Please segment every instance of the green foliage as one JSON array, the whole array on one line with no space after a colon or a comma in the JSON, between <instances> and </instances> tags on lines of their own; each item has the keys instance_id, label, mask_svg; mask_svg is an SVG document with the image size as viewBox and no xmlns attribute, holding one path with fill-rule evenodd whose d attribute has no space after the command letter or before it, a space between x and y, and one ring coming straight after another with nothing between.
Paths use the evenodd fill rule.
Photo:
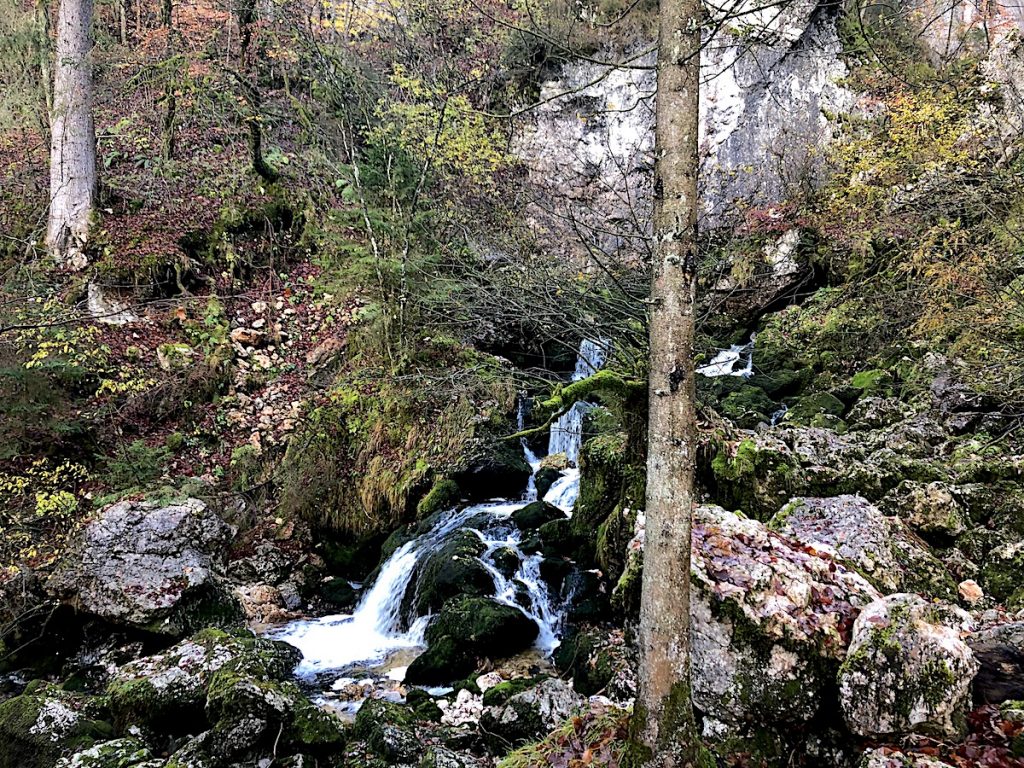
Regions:
<instances>
[{"instance_id":1,"label":"green foliage","mask_svg":"<svg viewBox=\"0 0 1024 768\"><path fill-rule=\"evenodd\" d=\"M104 481L110 488L120 492L130 491L135 492L149 489L163 474L165 466L171 453L166 445L151 446L142 440L135 440L127 444L120 445L109 455L103 457L100 473Z\"/></svg>"}]
</instances>

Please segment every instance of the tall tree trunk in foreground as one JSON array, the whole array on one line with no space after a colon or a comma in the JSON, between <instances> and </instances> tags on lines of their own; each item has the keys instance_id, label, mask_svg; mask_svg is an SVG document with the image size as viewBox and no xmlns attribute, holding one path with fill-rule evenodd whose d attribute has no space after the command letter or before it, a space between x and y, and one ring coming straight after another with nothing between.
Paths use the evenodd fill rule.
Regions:
<instances>
[{"instance_id":1,"label":"tall tree trunk in foreground","mask_svg":"<svg viewBox=\"0 0 1024 768\"><path fill-rule=\"evenodd\" d=\"M92 0L60 0L59 6L51 130L50 207L47 234L47 243L51 253L58 259L78 268L85 266L85 247L95 206L97 183L95 134L92 113L93 78L90 57L92 41L90 32L93 6Z\"/></svg>"},{"instance_id":2,"label":"tall tree trunk in foreground","mask_svg":"<svg viewBox=\"0 0 1024 768\"><path fill-rule=\"evenodd\" d=\"M678 768L700 764L701 748L695 729L690 692L689 600L691 521L694 498L694 464L696 445L696 422L692 347L695 327L699 69L701 0L661 0L657 82L654 223L654 255L651 302L646 528L639 635L641 658L638 695L634 711L632 763L661 768Z\"/></svg>"}]
</instances>

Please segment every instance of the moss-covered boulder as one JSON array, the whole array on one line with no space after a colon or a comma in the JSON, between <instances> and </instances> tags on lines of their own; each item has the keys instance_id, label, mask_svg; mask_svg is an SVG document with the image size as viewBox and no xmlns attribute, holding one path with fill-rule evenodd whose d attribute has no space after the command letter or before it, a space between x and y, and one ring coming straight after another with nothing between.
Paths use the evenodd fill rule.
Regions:
<instances>
[{"instance_id":1,"label":"moss-covered boulder","mask_svg":"<svg viewBox=\"0 0 1024 768\"><path fill-rule=\"evenodd\" d=\"M569 683L549 677L539 683L509 697L503 703L485 708L480 722L483 730L491 741L503 751L510 746L516 746L539 739L585 707L585 699L575 693Z\"/></svg>"},{"instance_id":2,"label":"moss-covered boulder","mask_svg":"<svg viewBox=\"0 0 1024 768\"><path fill-rule=\"evenodd\" d=\"M783 419L784 423L805 426L811 426L812 420L816 417L824 415L836 417L842 417L846 409L846 405L836 396L827 392L820 392L800 397L789 407Z\"/></svg>"},{"instance_id":3,"label":"moss-covered boulder","mask_svg":"<svg viewBox=\"0 0 1024 768\"><path fill-rule=\"evenodd\" d=\"M28 685L22 694L0 704L0 768L52 768L58 760L90 746L95 742L110 739L114 730L107 720L107 713L98 700L92 697L68 692L54 685L41 681L34 681Z\"/></svg>"},{"instance_id":4,"label":"moss-covered boulder","mask_svg":"<svg viewBox=\"0 0 1024 768\"><path fill-rule=\"evenodd\" d=\"M929 602L916 595L898 593L875 601L864 609L854 623L851 644L839 674L840 702L846 722L851 731L862 736L876 738L896 737L916 733L945 738L958 738L964 734L972 680L979 667L970 648L961 638L974 627L968 613L949 605Z\"/></svg>"},{"instance_id":5,"label":"moss-covered boulder","mask_svg":"<svg viewBox=\"0 0 1024 768\"><path fill-rule=\"evenodd\" d=\"M131 768L147 764L153 757L148 745L136 738L130 737L102 742L79 751L67 758L63 758L56 763L56 768Z\"/></svg>"},{"instance_id":6,"label":"moss-covered boulder","mask_svg":"<svg viewBox=\"0 0 1024 768\"><path fill-rule=\"evenodd\" d=\"M406 612L422 615L437 611L451 598L464 595L486 595L493 592L494 582L489 572L479 559L486 549L480 537L471 530L462 530L453 535L441 546L427 554L421 559L405 597Z\"/></svg>"},{"instance_id":7,"label":"moss-covered boulder","mask_svg":"<svg viewBox=\"0 0 1024 768\"><path fill-rule=\"evenodd\" d=\"M763 524L716 507L702 506L696 512L693 530L691 614L692 682L694 704L705 714L705 732L722 741L746 735L748 724L756 721L767 737L785 741L789 730L803 727L829 705L828 696L848 641L847 630L860 608L881 596L862 576L824 553L819 554L769 531Z\"/></svg>"},{"instance_id":8,"label":"moss-covered boulder","mask_svg":"<svg viewBox=\"0 0 1024 768\"><path fill-rule=\"evenodd\" d=\"M1014 609L1024 608L1024 540L1001 544L991 549L985 557L981 572L981 581L985 591L997 600Z\"/></svg>"},{"instance_id":9,"label":"moss-covered boulder","mask_svg":"<svg viewBox=\"0 0 1024 768\"><path fill-rule=\"evenodd\" d=\"M573 557L583 542L577 534L570 518L563 518L546 522L538 528L537 533L542 543L542 552L549 557L564 556Z\"/></svg>"},{"instance_id":10,"label":"moss-covered boulder","mask_svg":"<svg viewBox=\"0 0 1024 768\"><path fill-rule=\"evenodd\" d=\"M958 489L950 484L936 481L928 483L907 480L888 493L881 503L882 508L892 515L898 516L924 537L946 544L967 530L969 520L967 512L959 497Z\"/></svg>"},{"instance_id":11,"label":"moss-covered boulder","mask_svg":"<svg viewBox=\"0 0 1024 768\"><path fill-rule=\"evenodd\" d=\"M847 417L847 421L851 424L854 429L878 429L888 427L912 415L912 408L895 398L865 397L853 405Z\"/></svg>"},{"instance_id":12,"label":"moss-covered boulder","mask_svg":"<svg viewBox=\"0 0 1024 768\"><path fill-rule=\"evenodd\" d=\"M405 681L415 684L437 684L465 677L476 669L481 660L505 658L527 648L537 636L539 630L536 624L517 608L502 604L491 598L473 597L459 597L447 602L426 631L427 649L409 665Z\"/></svg>"},{"instance_id":13,"label":"moss-covered boulder","mask_svg":"<svg viewBox=\"0 0 1024 768\"><path fill-rule=\"evenodd\" d=\"M521 531L534 531L546 523L567 518L565 512L551 504L541 500L537 500L512 513L511 520Z\"/></svg>"},{"instance_id":14,"label":"moss-covered boulder","mask_svg":"<svg viewBox=\"0 0 1024 768\"><path fill-rule=\"evenodd\" d=\"M285 643L256 637L242 632L231 633L209 628L200 632L161 653L131 662L117 671L108 685L107 692L116 723L121 728L137 725L171 733L185 733L198 730L207 722L205 714L208 691L217 674L226 669L232 674L272 680L286 680L301 658L300 651Z\"/></svg>"},{"instance_id":15,"label":"moss-covered boulder","mask_svg":"<svg viewBox=\"0 0 1024 768\"><path fill-rule=\"evenodd\" d=\"M722 415L727 417L742 428L753 429L759 424L769 422L772 414L778 409L778 404L774 401L759 387L748 385L744 385L728 395L720 404L718 409Z\"/></svg>"},{"instance_id":16,"label":"moss-covered boulder","mask_svg":"<svg viewBox=\"0 0 1024 768\"><path fill-rule=\"evenodd\" d=\"M800 497L790 500L769 522L769 528L797 541L834 554L863 575L881 591L920 591L935 597L954 598L957 584L942 562L932 554L927 545L912 533L900 519L886 516L874 505L857 495L841 495L833 497Z\"/></svg>"},{"instance_id":17,"label":"moss-covered boulder","mask_svg":"<svg viewBox=\"0 0 1024 768\"><path fill-rule=\"evenodd\" d=\"M741 510L759 519L768 520L793 493L795 476L799 467L798 459L787 444L768 435L752 435L738 442L723 443L719 446L710 467L715 500L729 508Z\"/></svg>"},{"instance_id":18,"label":"moss-covered boulder","mask_svg":"<svg viewBox=\"0 0 1024 768\"><path fill-rule=\"evenodd\" d=\"M369 699L361 706L356 718L353 731L355 736L365 741L372 751L389 764L398 764L411 763L422 754L422 745L413 728L414 716L411 710L399 704L380 699Z\"/></svg>"},{"instance_id":19,"label":"moss-covered boulder","mask_svg":"<svg viewBox=\"0 0 1024 768\"><path fill-rule=\"evenodd\" d=\"M347 580L339 577L329 577L320 583L317 588L317 594L322 600L333 608L340 610L347 610L353 608L357 600L357 595L356 591Z\"/></svg>"}]
</instances>

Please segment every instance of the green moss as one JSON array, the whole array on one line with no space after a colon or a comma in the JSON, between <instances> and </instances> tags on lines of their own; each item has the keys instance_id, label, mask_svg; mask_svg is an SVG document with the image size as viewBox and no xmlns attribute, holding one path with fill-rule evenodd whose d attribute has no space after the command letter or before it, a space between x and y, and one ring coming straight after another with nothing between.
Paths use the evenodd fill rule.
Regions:
<instances>
[{"instance_id":1,"label":"green moss","mask_svg":"<svg viewBox=\"0 0 1024 768\"><path fill-rule=\"evenodd\" d=\"M811 425L812 420L821 416L841 417L846 407L844 403L833 395L827 392L819 392L814 394L801 397L789 408L784 417L786 423L801 425Z\"/></svg>"},{"instance_id":2,"label":"green moss","mask_svg":"<svg viewBox=\"0 0 1024 768\"><path fill-rule=\"evenodd\" d=\"M417 504L417 517L422 518L427 517L437 512L454 507L459 501L461 492L457 483L447 478L442 478L434 483L430 490Z\"/></svg>"},{"instance_id":3,"label":"green moss","mask_svg":"<svg viewBox=\"0 0 1024 768\"><path fill-rule=\"evenodd\" d=\"M486 690L483 695L483 702L486 707L502 705L513 696L535 686L543 680L544 676L525 678L518 678L500 683Z\"/></svg>"},{"instance_id":4,"label":"green moss","mask_svg":"<svg viewBox=\"0 0 1024 768\"><path fill-rule=\"evenodd\" d=\"M793 476L798 468L798 461L784 446L767 443L752 438L743 440L733 448L727 445L720 445L711 465L712 474L716 484L714 498L717 503L734 510L741 509L756 519L767 520L776 512L780 504L793 495L794 487Z\"/></svg>"}]
</instances>

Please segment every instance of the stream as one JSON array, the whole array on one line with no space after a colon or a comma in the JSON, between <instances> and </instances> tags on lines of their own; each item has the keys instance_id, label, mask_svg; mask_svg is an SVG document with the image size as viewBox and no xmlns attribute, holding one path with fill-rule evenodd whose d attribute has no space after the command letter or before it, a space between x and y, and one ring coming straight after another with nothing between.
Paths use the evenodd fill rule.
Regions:
<instances>
[{"instance_id":1,"label":"stream","mask_svg":"<svg viewBox=\"0 0 1024 768\"><path fill-rule=\"evenodd\" d=\"M494 581L494 599L517 608L537 624L539 631L534 647L539 656L546 658L557 648L564 608L560 595L551 595L540 573L542 554L522 552L522 534L510 520L512 513L538 497L533 476L519 499L497 499L446 511L428 531L402 545L383 563L373 584L363 595L353 613L293 621L268 633L270 637L288 642L300 650L303 656L295 675L308 686L325 690L318 700L343 714L353 715L361 702L359 691L366 695L388 681L397 691L409 662L425 647L424 637L431 615L403 615L406 595L423 559L461 531L470 530L479 536L485 548L479 559ZM543 498L570 515L579 493L580 474L577 468L585 414L595 406L580 401L563 414L551 428L547 453L565 453L568 465ZM572 380L584 379L605 364L607 342L583 341ZM496 552L514 551L519 565L510 578L504 575L495 562ZM535 475L540 468L541 460L523 440L523 452ZM525 425L525 407L521 405L518 417L520 430Z\"/></svg>"}]
</instances>

